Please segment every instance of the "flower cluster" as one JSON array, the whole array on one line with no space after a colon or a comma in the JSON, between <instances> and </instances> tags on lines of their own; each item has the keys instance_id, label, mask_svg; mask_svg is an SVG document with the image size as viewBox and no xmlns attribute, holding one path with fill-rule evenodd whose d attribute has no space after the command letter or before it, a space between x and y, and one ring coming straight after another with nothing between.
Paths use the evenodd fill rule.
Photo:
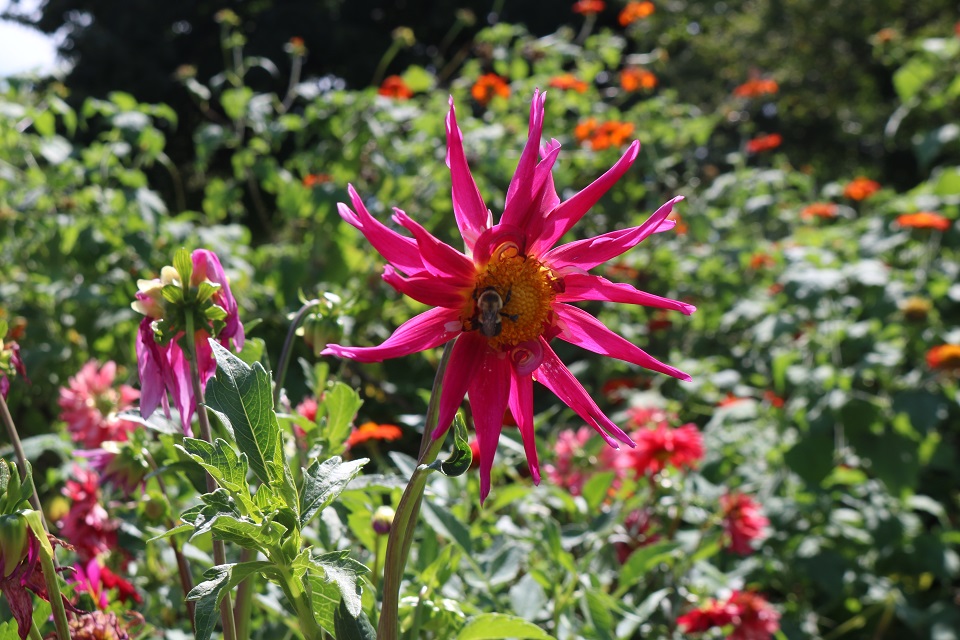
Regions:
<instances>
[{"instance_id":1,"label":"flower cluster","mask_svg":"<svg viewBox=\"0 0 960 640\"><path fill-rule=\"evenodd\" d=\"M631 1L622 9L618 17L619 24L624 28L639 20L647 18L655 12L655 7L653 3L647 0L641 1Z\"/></svg>"},{"instance_id":2,"label":"flower cluster","mask_svg":"<svg viewBox=\"0 0 960 640\"><path fill-rule=\"evenodd\" d=\"M713 600L701 607L679 617L677 623L683 633L696 633L703 632L715 627L732 628L731 632L726 636L727 640L766 640L779 630L780 614L759 594L749 591L735 591L725 602Z\"/></svg>"},{"instance_id":3,"label":"flower cluster","mask_svg":"<svg viewBox=\"0 0 960 640\"><path fill-rule=\"evenodd\" d=\"M591 467L587 459L586 446L594 432L588 427L584 426L575 431L567 430L560 432L554 447L555 462L544 465L544 472L551 483L568 491L570 495L577 496L581 495L585 483L589 476Z\"/></svg>"},{"instance_id":4,"label":"flower cluster","mask_svg":"<svg viewBox=\"0 0 960 640\"><path fill-rule=\"evenodd\" d=\"M588 143L593 150L599 151L611 148L620 148L629 140L634 131L634 124L614 120L599 122L594 118L590 118L576 125L574 133L578 143Z\"/></svg>"},{"instance_id":5,"label":"flower cluster","mask_svg":"<svg viewBox=\"0 0 960 640\"><path fill-rule=\"evenodd\" d=\"M117 369L116 362L109 361L99 367L96 361L88 361L77 374L68 380L68 385L60 389L59 395L60 417L66 424L72 440L89 449L99 448L105 441L126 441L128 432L136 427L136 423L121 418L117 413L133 408L141 393L129 385L114 386Z\"/></svg>"},{"instance_id":6,"label":"flower cluster","mask_svg":"<svg viewBox=\"0 0 960 640\"><path fill-rule=\"evenodd\" d=\"M740 555L748 555L753 552L752 542L763 537L765 527L769 526L769 521L762 513L758 504L750 497L741 493L733 492L721 496L720 501L727 547L733 552Z\"/></svg>"},{"instance_id":7,"label":"flower cluster","mask_svg":"<svg viewBox=\"0 0 960 640\"><path fill-rule=\"evenodd\" d=\"M634 92L642 89L648 91L656 88L658 84L658 79L651 71L637 67L627 67L620 72L620 85L623 90L629 92Z\"/></svg>"},{"instance_id":8,"label":"flower cluster","mask_svg":"<svg viewBox=\"0 0 960 640\"><path fill-rule=\"evenodd\" d=\"M510 87L504 78L494 73L489 73L480 76L471 88L471 94L474 100L482 106L487 106L492 99L497 96L504 98L510 97Z\"/></svg>"}]
</instances>

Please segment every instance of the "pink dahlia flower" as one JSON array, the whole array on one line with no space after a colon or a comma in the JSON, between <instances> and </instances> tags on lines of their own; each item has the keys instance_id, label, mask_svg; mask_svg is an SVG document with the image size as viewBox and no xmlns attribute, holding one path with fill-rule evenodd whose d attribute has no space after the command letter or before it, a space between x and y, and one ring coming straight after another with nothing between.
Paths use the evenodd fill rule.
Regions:
<instances>
[{"instance_id":1,"label":"pink dahlia flower","mask_svg":"<svg viewBox=\"0 0 960 640\"><path fill-rule=\"evenodd\" d=\"M160 279L140 280L133 308L146 316L141 322L136 346L141 384L141 415L147 419L161 403L169 416L168 392L173 396L185 433L189 434L191 422L197 403L191 382L190 365L180 344L184 330L177 314L161 292L165 286L179 284L179 273L172 267L163 267ZM212 321L214 337L226 348L230 348L231 342L237 351L243 348L244 330L238 315L238 305L231 292L226 275L217 256L211 251L199 249L192 252L192 273L189 284L190 288L200 288L205 282L217 285L216 291L204 302L222 309L222 313L207 316L223 315L222 319ZM210 322L197 323L195 335L201 388L205 389L206 383L215 373L216 363L207 339L211 334ZM175 334L162 341L158 341L157 328L165 324L168 329L172 326Z\"/></svg>"},{"instance_id":2,"label":"pink dahlia flower","mask_svg":"<svg viewBox=\"0 0 960 640\"><path fill-rule=\"evenodd\" d=\"M556 456L556 462L545 465L544 469L549 481L565 489L573 496L581 495L585 483L589 476L588 462L585 447L594 432L588 427L582 427L576 431L570 430L562 431L559 435L554 449Z\"/></svg>"},{"instance_id":3,"label":"pink dahlia flower","mask_svg":"<svg viewBox=\"0 0 960 640\"><path fill-rule=\"evenodd\" d=\"M134 403L139 397L139 392L129 385L121 385L115 389L116 363L110 360L99 368L96 361L91 360L83 366L77 374L69 379L68 386L60 388L59 406L61 410L60 418L66 423L72 439L88 449L99 448L104 441L126 441L128 431L136 428L136 424L119 418L117 412L134 407Z\"/></svg>"},{"instance_id":4,"label":"pink dahlia flower","mask_svg":"<svg viewBox=\"0 0 960 640\"><path fill-rule=\"evenodd\" d=\"M751 542L762 537L764 533L764 528L769 525L769 520L763 515L758 504L750 496L735 492L721 496L720 501L723 514L724 528L726 533L729 549L735 553L742 555L747 555L753 552Z\"/></svg>"},{"instance_id":5,"label":"pink dahlia flower","mask_svg":"<svg viewBox=\"0 0 960 640\"><path fill-rule=\"evenodd\" d=\"M490 490L490 473L506 408L510 410L520 430L533 480L540 482L533 423L533 380L551 390L616 449L617 441L634 446L627 434L610 420L549 346L555 337L602 355L611 356L688 381L690 376L654 358L635 345L602 325L596 318L569 303L592 300L638 304L693 313L694 306L651 294L587 273L591 269L628 251L654 232L669 230L675 223L666 220L679 196L664 204L642 225L554 246L632 165L640 149L636 140L613 167L580 192L561 203L550 172L561 147L555 139L541 145L545 95L535 91L531 107L528 139L506 194L505 210L495 225L468 167L452 101L447 121L447 162L451 172L454 215L465 245L463 253L439 240L398 208L392 219L413 236L401 235L373 218L351 185L349 193L353 208L339 204L340 216L360 230L388 263L382 276L393 288L433 308L405 322L381 346L361 348L331 344L322 352L363 362L376 362L433 348L457 338L444 376L436 438L443 437L465 395L469 392L480 450L481 498Z\"/></svg>"}]
</instances>

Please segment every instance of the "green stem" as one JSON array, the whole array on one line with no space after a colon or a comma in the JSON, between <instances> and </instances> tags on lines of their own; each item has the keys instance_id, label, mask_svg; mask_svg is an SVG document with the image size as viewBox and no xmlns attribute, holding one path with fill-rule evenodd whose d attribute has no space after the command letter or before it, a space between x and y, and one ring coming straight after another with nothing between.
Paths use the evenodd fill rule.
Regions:
<instances>
[{"instance_id":1,"label":"green stem","mask_svg":"<svg viewBox=\"0 0 960 640\"><path fill-rule=\"evenodd\" d=\"M408 557L428 475L431 471L427 466L435 460L443 444L443 439L433 439L432 434L437 426L442 385L442 381L455 340L446 344L438 367L427 412L417 469L412 475L398 505L388 540L384 569L381 612L377 636L378 640L399 640L399 593L405 565Z\"/></svg>"},{"instance_id":2,"label":"green stem","mask_svg":"<svg viewBox=\"0 0 960 640\"><path fill-rule=\"evenodd\" d=\"M43 640L43 636L41 635L38 626L39 625L31 624L29 631L29 636L31 640Z\"/></svg>"},{"instance_id":3,"label":"green stem","mask_svg":"<svg viewBox=\"0 0 960 640\"><path fill-rule=\"evenodd\" d=\"M300 624L300 632L305 640L318 640L322 638L323 632L316 620L310 595L301 581L296 578L290 568L277 564L276 569L280 572L281 582L281 587L294 608Z\"/></svg>"},{"instance_id":4,"label":"green stem","mask_svg":"<svg viewBox=\"0 0 960 640\"><path fill-rule=\"evenodd\" d=\"M25 479L28 467L28 463L15 425L6 402L1 393L0 395L0 417L2 417L10 441L18 461L21 481ZM35 482L30 500L32 506L40 515L45 531L49 531L41 506L36 489Z\"/></svg>"},{"instance_id":5,"label":"green stem","mask_svg":"<svg viewBox=\"0 0 960 640\"><path fill-rule=\"evenodd\" d=\"M249 639L254 586L258 575L254 574L245 578L240 584L236 593L234 612L234 617L237 636L237 640L245 640ZM253 551L245 548L241 552L238 562L241 564L253 560Z\"/></svg>"},{"instance_id":6,"label":"green stem","mask_svg":"<svg viewBox=\"0 0 960 640\"><path fill-rule=\"evenodd\" d=\"M52 548L47 552L48 545L41 544L39 556L45 581L54 619L58 640L70 640L71 636L67 617L59 584L58 574L54 565L54 557Z\"/></svg>"},{"instance_id":7,"label":"green stem","mask_svg":"<svg viewBox=\"0 0 960 640\"><path fill-rule=\"evenodd\" d=\"M385 53L377 67L371 81L371 86L377 87L381 84L387 69L390 63L399 51L402 45L399 41L395 40L390 47Z\"/></svg>"},{"instance_id":8,"label":"green stem","mask_svg":"<svg viewBox=\"0 0 960 640\"><path fill-rule=\"evenodd\" d=\"M189 312L186 316L186 339L188 347L188 358L190 365L191 377L202 439L208 443L213 444L212 433L207 413L199 374L194 323L193 315ZM226 594L221 603L220 608L224 640L236 640L236 634L233 611L229 594ZM224 541L213 538L212 542L215 565L220 566L226 564ZM217 488L217 483L211 475L206 473L206 483L208 492L213 493Z\"/></svg>"},{"instance_id":9,"label":"green stem","mask_svg":"<svg viewBox=\"0 0 960 640\"><path fill-rule=\"evenodd\" d=\"M320 299L314 299L305 302L293 319L289 328L283 345L275 374L274 396L273 398L275 407L278 404L290 358L293 342L298 328L309 311L314 307L320 304Z\"/></svg>"}]
</instances>

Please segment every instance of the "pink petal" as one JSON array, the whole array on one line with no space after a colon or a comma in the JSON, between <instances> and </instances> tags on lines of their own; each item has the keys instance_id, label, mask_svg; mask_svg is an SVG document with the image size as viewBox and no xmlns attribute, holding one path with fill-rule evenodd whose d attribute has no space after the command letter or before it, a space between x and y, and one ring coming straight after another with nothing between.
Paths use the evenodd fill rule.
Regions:
<instances>
[{"instance_id":1,"label":"pink petal","mask_svg":"<svg viewBox=\"0 0 960 640\"><path fill-rule=\"evenodd\" d=\"M451 173L453 207L457 223L468 251L472 251L476 239L482 231L491 225L491 217L468 167L463 147L462 135L456 121L452 95L449 100L450 110L446 120L447 144L447 154L446 161Z\"/></svg>"},{"instance_id":2,"label":"pink petal","mask_svg":"<svg viewBox=\"0 0 960 640\"><path fill-rule=\"evenodd\" d=\"M470 401L480 453L479 464L481 488L481 505L490 491L490 475L510 395L511 379L511 363L504 353L496 352L488 348L482 352L482 356L474 369L474 375L470 377L469 391Z\"/></svg>"},{"instance_id":3,"label":"pink petal","mask_svg":"<svg viewBox=\"0 0 960 640\"><path fill-rule=\"evenodd\" d=\"M150 326L152 319L142 318L140 325L136 343L138 370L141 386L140 410L141 416L145 419L152 415L161 402L165 392L164 381L153 331Z\"/></svg>"},{"instance_id":4,"label":"pink petal","mask_svg":"<svg viewBox=\"0 0 960 640\"><path fill-rule=\"evenodd\" d=\"M475 333L462 333L455 343L443 378L439 412L437 425L432 435L435 440L442 437L449 428L463 400L472 379L477 373L477 364L483 360L486 352L491 350L486 339Z\"/></svg>"},{"instance_id":5,"label":"pink petal","mask_svg":"<svg viewBox=\"0 0 960 640\"><path fill-rule=\"evenodd\" d=\"M563 329L558 338L593 352L623 360L686 381L692 380L689 375L657 360L629 341L608 329L594 317L581 309L565 304L557 304L554 308Z\"/></svg>"},{"instance_id":6,"label":"pink petal","mask_svg":"<svg viewBox=\"0 0 960 640\"><path fill-rule=\"evenodd\" d=\"M544 385L600 434L607 444L615 449L619 448L618 443L611 437L610 432L623 443L632 447L636 444L601 411L592 398L550 347L546 340L542 340L544 349L544 361L540 368L534 375L534 379Z\"/></svg>"},{"instance_id":7,"label":"pink petal","mask_svg":"<svg viewBox=\"0 0 960 640\"><path fill-rule=\"evenodd\" d=\"M348 184L348 192L356 213L343 203L338 203L338 211L344 220L362 232L374 248L389 262L402 272L408 275L418 275L426 270L420 257L420 253L415 240L401 235L376 220L368 211L353 186Z\"/></svg>"},{"instance_id":8,"label":"pink petal","mask_svg":"<svg viewBox=\"0 0 960 640\"><path fill-rule=\"evenodd\" d=\"M629 304L633 304L680 311L689 316L696 310L695 306L675 300L658 296L639 290L628 284L612 282L602 277L588 274L572 273L563 276L564 291L556 296L556 301L561 302L595 300Z\"/></svg>"},{"instance_id":9,"label":"pink petal","mask_svg":"<svg viewBox=\"0 0 960 640\"><path fill-rule=\"evenodd\" d=\"M516 421L521 435L530 473L535 484L540 484L539 464L535 438L533 415L533 384L531 374L519 374L515 369L511 368L511 372L509 403L510 410Z\"/></svg>"},{"instance_id":10,"label":"pink petal","mask_svg":"<svg viewBox=\"0 0 960 640\"><path fill-rule=\"evenodd\" d=\"M429 310L412 318L398 327L390 337L379 346L371 347L350 347L333 344L328 344L321 354L348 358L361 362L378 362L388 359L407 355L435 347L447 342L460 333L459 311L438 307ZM456 322L456 330L447 328Z\"/></svg>"},{"instance_id":11,"label":"pink petal","mask_svg":"<svg viewBox=\"0 0 960 640\"><path fill-rule=\"evenodd\" d=\"M543 125L545 94L542 94L536 89L531 104L528 131L528 139L523 150L516 170L508 188L505 200L505 207L500 222L504 224L516 226L524 228L536 193L534 185L534 176Z\"/></svg>"},{"instance_id":12,"label":"pink petal","mask_svg":"<svg viewBox=\"0 0 960 640\"><path fill-rule=\"evenodd\" d=\"M554 140L555 145L549 146L547 153L536 168L533 183L534 202L529 211L525 223L526 237L525 248L541 236L548 214L555 209L559 202L552 176L552 169L560 150L560 145Z\"/></svg>"},{"instance_id":13,"label":"pink petal","mask_svg":"<svg viewBox=\"0 0 960 640\"><path fill-rule=\"evenodd\" d=\"M460 284L455 284L434 276L405 278L389 265L386 264L382 278L399 292L429 306L453 308L462 308L471 295L472 289L472 283L465 287Z\"/></svg>"},{"instance_id":14,"label":"pink petal","mask_svg":"<svg viewBox=\"0 0 960 640\"><path fill-rule=\"evenodd\" d=\"M640 226L606 233L595 237L569 243L555 248L543 254L540 260L557 270L567 267L572 267L586 271L598 265L622 254L635 246L658 229L666 217L672 211L673 205L683 199L681 195L664 204Z\"/></svg>"},{"instance_id":15,"label":"pink petal","mask_svg":"<svg viewBox=\"0 0 960 640\"><path fill-rule=\"evenodd\" d=\"M528 250L531 255L540 255L554 245L567 231L571 229L594 204L606 193L613 184L623 176L637 158L640 146L639 142L634 141L616 164L591 184L558 206L548 216L541 233Z\"/></svg>"},{"instance_id":16,"label":"pink petal","mask_svg":"<svg viewBox=\"0 0 960 640\"><path fill-rule=\"evenodd\" d=\"M458 279L465 284L473 282L477 276L473 261L465 255L438 239L402 211L395 208L394 219L405 228L414 234L423 264L427 271L432 275L450 277Z\"/></svg>"}]
</instances>

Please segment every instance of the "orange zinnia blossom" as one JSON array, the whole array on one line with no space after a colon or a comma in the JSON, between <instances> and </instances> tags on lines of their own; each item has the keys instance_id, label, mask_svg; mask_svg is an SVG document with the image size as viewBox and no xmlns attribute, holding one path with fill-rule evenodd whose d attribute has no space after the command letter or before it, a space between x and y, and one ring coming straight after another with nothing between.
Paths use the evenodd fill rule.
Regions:
<instances>
[{"instance_id":1,"label":"orange zinnia blossom","mask_svg":"<svg viewBox=\"0 0 960 640\"><path fill-rule=\"evenodd\" d=\"M400 76L396 75L391 75L384 79L378 90L378 95L400 100L405 100L412 97L414 93Z\"/></svg>"},{"instance_id":2,"label":"orange zinnia blossom","mask_svg":"<svg viewBox=\"0 0 960 640\"><path fill-rule=\"evenodd\" d=\"M741 403L749 399L747 398L735 396L733 393L728 393L725 397L718 402L718 407L726 407Z\"/></svg>"},{"instance_id":3,"label":"orange zinnia blossom","mask_svg":"<svg viewBox=\"0 0 960 640\"><path fill-rule=\"evenodd\" d=\"M620 84L623 90L630 92L637 91L638 89L651 90L657 86L658 82L657 77L651 72L645 69L634 67L629 67L620 72Z\"/></svg>"},{"instance_id":4,"label":"orange zinnia blossom","mask_svg":"<svg viewBox=\"0 0 960 640\"><path fill-rule=\"evenodd\" d=\"M553 77L549 82L549 87L564 90L573 90L581 94L586 92L588 88L588 84L571 74L565 74L563 75Z\"/></svg>"},{"instance_id":5,"label":"orange zinnia blossom","mask_svg":"<svg viewBox=\"0 0 960 640\"><path fill-rule=\"evenodd\" d=\"M782 136L778 133L762 135L749 140L746 144L746 152L750 154L757 154L775 149L781 145L782 141Z\"/></svg>"},{"instance_id":6,"label":"orange zinnia blossom","mask_svg":"<svg viewBox=\"0 0 960 640\"><path fill-rule=\"evenodd\" d=\"M762 252L758 252L751 256L749 264L750 269L757 270L764 268L773 267L776 263L773 257L766 253Z\"/></svg>"},{"instance_id":7,"label":"orange zinnia blossom","mask_svg":"<svg viewBox=\"0 0 960 640\"><path fill-rule=\"evenodd\" d=\"M346 443L348 447L352 447L364 442L371 440L385 440L390 441L398 439L402 436L402 431L398 426L387 424L378 424L374 422L366 422L353 430L348 438Z\"/></svg>"},{"instance_id":8,"label":"orange zinnia blossom","mask_svg":"<svg viewBox=\"0 0 960 640\"><path fill-rule=\"evenodd\" d=\"M827 218L833 218L837 216L838 209L837 205L832 203L818 202L809 205L802 210L801 215L802 218L810 218L814 217Z\"/></svg>"},{"instance_id":9,"label":"orange zinnia blossom","mask_svg":"<svg viewBox=\"0 0 960 640\"><path fill-rule=\"evenodd\" d=\"M881 189L881 185L877 182L862 176L859 176L847 184L844 189L843 195L848 198L857 201L861 201L870 197Z\"/></svg>"},{"instance_id":10,"label":"orange zinnia blossom","mask_svg":"<svg viewBox=\"0 0 960 640\"><path fill-rule=\"evenodd\" d=\"M931 369L950 370L956 370L960 369L960 345L954 344L944 344L931 348L927 353L926 358L928 365Z\"/></svg>"},{"instance_id":11,"label":"orange zinnia blossom","mask_svg":"<svg viewBox=\"0 0 960 640\"><path fill-rule=\"evenodd\" d=\"M595 118L591 118L586 121L579 123L575 129L574 135L580 143L588 142L593 150L598 151L613 147L618 148L628 141L634 130L634 124L611 120L599 123Z\"/></svg>"},{"instance_id":12,"label":"orange zinnia blossom","mask_svg":"<svg viewBox=\"0 0 960 640\"><path fill-rule=\"evenodd\" d=\"M578 0L572 7L573 12L584 15L592 15L603 11L606 3L601 0Z\"/></svg>"},{"instance_id":13,"label":"orange zinnia blossom","mask_svg":"<svg viewBox=\"0 0 960 640\"><path fill-rule=\"evenodd\" d=\"M675 222L674 233L677 235L686 235L688 228L687 224L683 222L681 216L674 211L667 217L668 220L672 220Z\"/></svg>"},{"instance_id":14,"label":"orange zinnia blossom","mask_svg":"<svg viewBox=\"0 0 960 640\"><path fill-rule=\"evenodd\" d=\"M951 225L951 221L947 218L937 213L931 212L916 212L918 213L899 215L895 222L902 227L908 228L925 229L936 229L940 231L947 231Z\"/></svg>"},{"instance_id":15,"label":"orange zinnia blossom","mask_svg":"<svg viewBox=\"0 0 960 640\"><path fill-rule=\"evenodd\" d=\"M653 14L655 10L653 3L648 1L633 2L628 2L628 3L620 13L618 19L621 26L625 27L638 20L646 18Z\"/></svg>"},{"instance_id":16,"label":"orange zinnia blossom","mask_svg":"<svg viewBox=\"0 0 960 640\"><path fill-rule=\"evenodd\" d=\"M305 187L309 188L330 182L333 178L327 174L309 174L304 177L302 182Z\"/></svg>"},{"instance_id":17,"label":"orange zinnia blossom","mask_svg":"<svg viewBox=\"0 0 960 640\"><path fill-rule=\"evenodd\" d=\"M471 89L471 95L480 105L485 106L491 101L494 96L499 96L505 98L509 97L510 93L510 88L504 78L494 73L488 73L479 77Z\"/></svg>"},{"instance_id":18,"label":"orange zinnia blossom","mask_svg":"<svg viewBox=\"0 0 960 640\"><path fill-rule=\"evenodd\" d=\"M777 82L771 79L766 79L754 78L736 87L733 91L733 95L737 97L750 98L759 97L765 95L773 95L779 92L779 87Z\"/></svg>"}]
</instances>

